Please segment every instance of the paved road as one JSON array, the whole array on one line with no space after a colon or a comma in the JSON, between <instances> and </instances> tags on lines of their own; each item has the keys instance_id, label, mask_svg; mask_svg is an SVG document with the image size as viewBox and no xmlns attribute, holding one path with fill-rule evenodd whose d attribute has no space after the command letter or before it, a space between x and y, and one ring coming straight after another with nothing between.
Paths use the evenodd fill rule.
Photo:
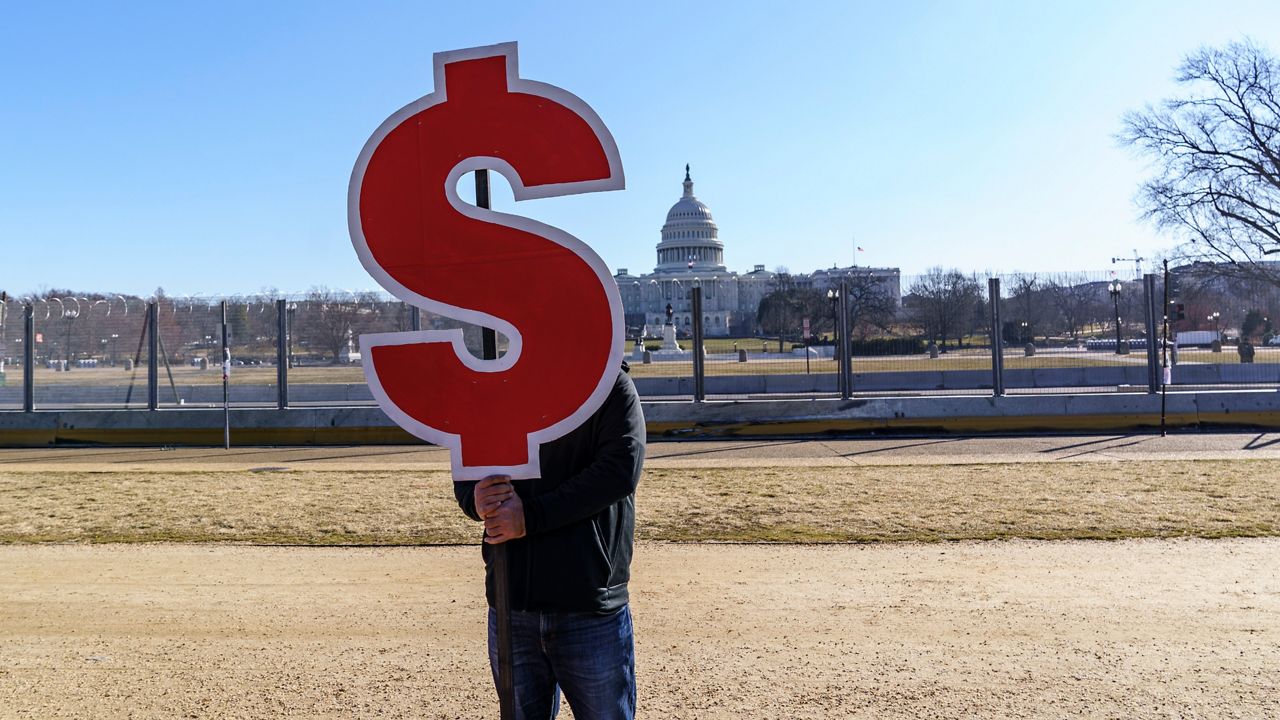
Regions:
<instances>
[{"instance_id":1,"label":"paved road","mask_svg":"<svg viewBox=\"0 0 1280 720\"><path fill-rule=\"evenodd\" d=\"M829 440L774 440L658 441L648 444L648 467L720 467L961 464L986 463L1098 462L1207 459L1230 460L1280 459L1280 433L1210 433L1188 432L1162 437L1150 434L1119 434L1076 436L906 438L902 437ZM0 449L0 471L75 470L161 471L200 470L244 471L262 468L394 470L446 470L449 466L447 451L440 448L412 446L364 446L356 447L236 448L225 450L210 448L159 449L155 448Z\"/></svg>"}]
</instances>

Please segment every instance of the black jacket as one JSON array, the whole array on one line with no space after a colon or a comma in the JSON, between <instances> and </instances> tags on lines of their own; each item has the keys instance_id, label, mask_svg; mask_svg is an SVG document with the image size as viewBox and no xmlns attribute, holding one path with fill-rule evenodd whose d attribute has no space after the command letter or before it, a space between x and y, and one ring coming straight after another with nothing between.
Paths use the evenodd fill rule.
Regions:
<instances>
[{"instance_id":1,"label":"black jacket","mask_svg":"<svg viewBox=\"0 0 1280 720\"><path fill-rule=\"evenodd\" d=\"M512 482L524 506L526 536L507 543L512 609L554 612L611 612L628 603L628 583L634 531L634 495L641 473L645 444L645 424L637 393L624 364L606 401L581 427L540 447L541 478ZM472 519L479 520L474 501L474 482L455 482L455 494L460 507ZM491 545L481 547L486 564L486 593L490 606L495 605Z\"/></svg>"}]
</instances>

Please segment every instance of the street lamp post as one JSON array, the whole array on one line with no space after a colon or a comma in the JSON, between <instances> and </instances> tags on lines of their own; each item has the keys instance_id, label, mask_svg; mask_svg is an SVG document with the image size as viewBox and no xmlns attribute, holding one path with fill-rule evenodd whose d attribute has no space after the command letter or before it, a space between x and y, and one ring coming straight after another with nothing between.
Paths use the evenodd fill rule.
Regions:
<instances>
[{"instance_id":1,"label":"street lamp post","mask_svg":"<svg viewBox=\"0 0 1280 720\"><path fill-rule=\"evenodd\" d=\"M67 309L64 315L66 330L65 336L64 361L66 364L65 370L69 370L72 368L73 356L71 345L72 331L72 321L79 317L79 310Z\"/></svg>"},{"instance_id":2,"label":"street lamp post","mask_svg":"<svg viewBox=\"0 0 1280 720\"><path fill-rule=\"evenodd\" d=\"M640 327L637 330L637 336L636 341L638 347L641 344L647 322L648 314L645 310L645 305L643 299L643 288L638 280L632 282L635 301L634 308L640 312L643 316L640 323Z\"/></svg>"},{"instance_id":3,"label":"street lamp post","mask_svg":"<svg viewBox=\"0 0 1280 720\"><path fill-rule=\"evenodd\" d=\"M784 326L786 318L785 315L787 308L787 302L780 300L774 304L776 309L775 318L777 322L779 349L779 354L784 353Z\"/></svg>"},{"instance_id":4,"label":"street lamp post","mask_svg":"<svg viewBox=\"0 0 1280 720\"><path fill-rule=\"evenodd\" d=\"M833 316L833 331L832 336L834 345L838 345L838 328L839 324L838 311L838 305L839 291L834 289L828 289L826 296L830 303Z\"/></svg>"},{"instance_id":5,"label":"street lamp post","mask_svg":"<svg viewBox=\"0 0 1280 720\"><path fill-rule=\"evenodd\" d=\"M652 297L655 307L661 303L662 299L662 293L661 288L656 280L650 279L648 285L650 294ZM646 303L646 308L648 308L649 307Z\"/></svg>"},{"instance_id":6,"label":"street lamp post","mask_svg":"<svg viewBox=\"0 0 1280 720\"><path fill-rule=\"evenodd\" d=\"M1214 340L1212 344L1212 351L1217 353L1222 351L1222 337L1219 328L1219 324L1220 312L1216 311L1206 316L1206 321L1213 322L1214 332Z\"/></svg>"},{"instance_id":7,"label":"street lamp post","mask_svg":"<svg viewBox=\"0 0 1280 720\"><path fill-rule=\"evenodd\" d=\"M1115 324L1116 336L1116 343L1115 354L1122 354L1121 322L1118 305L1118 299L1121 293L1122 287L1122 283L1118 280L1114 280L1108 284L1108 290L1113 300Z\"/></svg>"},{"instance_id":8,"label":"street lamp post","mask_svg":"<svg viewBox=\"0 0 1280 720\"><path fill-rule=\"evenodd\" d=\"M683 312L680 301L684 293L683 283L678 279L672 279L670 287L671 302L669 304L673 306L673 312ZM678 339L680 326L678 322L673 319L673 325L676 331L676 336Z\"/></svg>"},{"instance_id":9,"label":"street lamp post","mask_svg":"<svg viewBox=\"0 0 1280 720\"><path fill-rule=\"evenodd\" d=\"M297 362L294 355L293 342L297 304L296 302L289 302L286 306L286 310L287 314L286 318L288 330L286 334L287 348L287 367L292 368L297 367Z\"/></svg>"}]
</instances>

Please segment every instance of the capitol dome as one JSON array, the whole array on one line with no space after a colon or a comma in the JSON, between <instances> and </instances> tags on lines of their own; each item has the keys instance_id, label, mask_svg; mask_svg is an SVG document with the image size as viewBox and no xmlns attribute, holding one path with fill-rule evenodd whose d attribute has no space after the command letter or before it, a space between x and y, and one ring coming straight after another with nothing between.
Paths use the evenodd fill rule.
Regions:
<instances>
[{"instance_id":1,"label":"capitol dome","mask_svg":"<svg viewBox=\"0 0 1280 720\"><path fill-rule=\"evenodd\" d=\"M698 271L726 271L723 259L723 245L718 237L718 229L707 206L694 196L689 166L686 164L686 174L683 184L683 195L671 208L667 214L665 223L661 230L661 239L657 246L657 265L654 272L663 273Z\"/></svg>"},{"instance_id":2,"label":"capitol dome","mask_svg":"<svg viewBox=\"0 0 1280 720\"><path fill-rule=\"evenodd\" d=\"M713 224L710 209L703 203L691 195L692 180L686 180L690 187L690 194L683 197L671 208L666 217L666 224L671 225L693 221L700 222L704 221Z\"/></svg>"}]
</instances>

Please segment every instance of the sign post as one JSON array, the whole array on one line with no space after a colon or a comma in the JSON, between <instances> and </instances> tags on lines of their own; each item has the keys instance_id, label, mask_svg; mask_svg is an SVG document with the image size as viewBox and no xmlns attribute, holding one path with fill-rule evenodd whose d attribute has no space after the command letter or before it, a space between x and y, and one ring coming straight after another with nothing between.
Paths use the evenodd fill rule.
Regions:
<instances>
[{"instance_id":1,"label":"sign post","mask_svg":"<svg viewBox=\"0 0 1280 720\"><path fill-rule=\"evenodd\" d=\"M494 567L495 623L498 664L496 674L501 720L516 718L514 682L513 651L511 635L510 578L508 546L504 542L491 547L491 557ZM475 171L475 192L476 206L482 209L491 209L488 172L485 168ZM497 360L497 347L496 330L484 326L481 330L482 346L482 360Z\"/></svg>"}]
</instances>

